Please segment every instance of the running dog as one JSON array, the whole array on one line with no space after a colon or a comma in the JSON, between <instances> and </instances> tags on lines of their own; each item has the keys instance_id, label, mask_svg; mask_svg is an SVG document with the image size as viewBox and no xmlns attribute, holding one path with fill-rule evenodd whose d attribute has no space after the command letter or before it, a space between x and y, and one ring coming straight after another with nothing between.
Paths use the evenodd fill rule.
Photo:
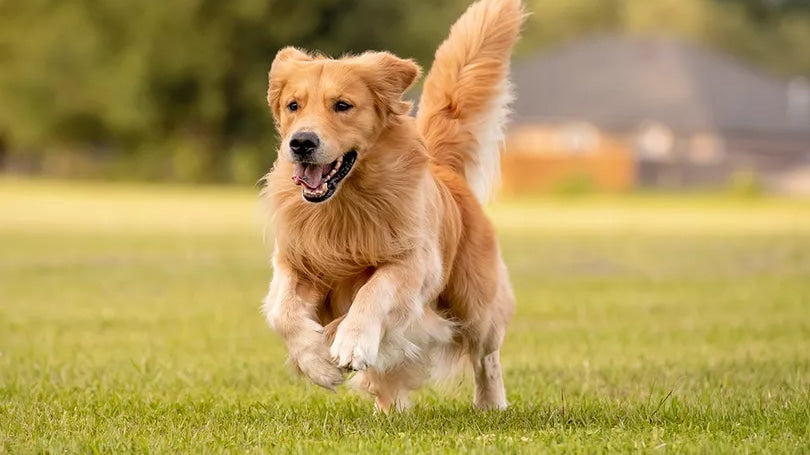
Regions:
<instances>
[{"instance_id":1,"label":"running dog","mask_svg":"<svg viewBox=\"0 0 810 455\"><path fill-rule=\"evenodd\" d=\"M511 51L518 38L525 14L520 0L482 0L472 5L452 27L449 36L436 52L434 65L426 78L416 118L409 115L412 105L401 98L421 73L417 63L383 51L335 59L289 47L278 52L270 68L267 100L281 138L277 161L267 177L264 192L273 213L272 227L274 232L273 277L263 306L268 322L284 339L292 365L312 382L333 390L350 370L356 371L352 381L375 398L377 408L383 411L408 407L408 394L464 358L472 362L475 386L474 404L481 409L505 409L507 404L498 353L514 309L514 297L492 225L482 208L500 177L500 147L511 95L508 77Z\"/></svg>"}]
</instances>

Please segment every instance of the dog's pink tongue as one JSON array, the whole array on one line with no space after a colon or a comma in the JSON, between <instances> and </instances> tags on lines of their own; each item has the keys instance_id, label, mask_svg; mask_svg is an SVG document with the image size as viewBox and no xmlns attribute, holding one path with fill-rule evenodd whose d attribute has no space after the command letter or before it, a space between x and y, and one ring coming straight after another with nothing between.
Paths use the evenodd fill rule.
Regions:
<instances>
[{"instance_id":1,"label":"dog's pink tongue","mask_svg":"<svg viewBox=\"0 0 810 455\"><path fill-rule=\"evenodd\" d=\"M293 180L297 185L304 184L311 189L315 189L319 188L322 182L323 169L323 165L299 163L295 163L294 170Z\"/></svg>"}]
</instances>

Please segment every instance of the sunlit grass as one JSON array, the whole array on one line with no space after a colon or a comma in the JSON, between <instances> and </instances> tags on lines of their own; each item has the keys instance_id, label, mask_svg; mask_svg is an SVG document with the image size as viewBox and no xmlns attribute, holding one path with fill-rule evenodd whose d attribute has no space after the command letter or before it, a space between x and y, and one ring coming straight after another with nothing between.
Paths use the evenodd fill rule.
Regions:
<instances>
[{"instance_id":1,"label":"sunlit grass","mask_svg":"<svg viewBox=\"0 0 810 455\"><path fill-rule=\"evenodd\" d=\"M511 409L503 413L478 413L470 410L470 380L418 394L414 411L396 416L375 415L369 402L347 392L330 394L291 377L284 365L285 352L279 340L266 328L258 309L270 275L256 190L0 180L0 451L128 452L295 451L301 452L508 451L539 453L553 448L582 452L671 450L675 452L807 452L810 448L810 205L809 201L764 198L751 200L703 196L629 196L507 201L491 207L518 295L518 312L502 352Z\"/></svg>"}]
</instances>

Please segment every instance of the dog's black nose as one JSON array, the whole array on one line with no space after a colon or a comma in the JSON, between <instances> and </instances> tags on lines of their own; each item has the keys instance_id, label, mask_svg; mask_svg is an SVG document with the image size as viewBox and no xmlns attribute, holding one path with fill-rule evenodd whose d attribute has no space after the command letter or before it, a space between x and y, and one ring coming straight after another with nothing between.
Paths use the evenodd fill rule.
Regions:
<instances>
[{"instance_id":1,"label":"dog's black nose","mask_svg":"<svg viewBox=\"0 0 810 455\"><path fill-rule=\"evenodd\" d=\"M315 133L309 132L297 132L292 137L289 144L292 153L297 156L305 156L312 153L319 145L319 138Z\"/></svg>"}]
</instances>

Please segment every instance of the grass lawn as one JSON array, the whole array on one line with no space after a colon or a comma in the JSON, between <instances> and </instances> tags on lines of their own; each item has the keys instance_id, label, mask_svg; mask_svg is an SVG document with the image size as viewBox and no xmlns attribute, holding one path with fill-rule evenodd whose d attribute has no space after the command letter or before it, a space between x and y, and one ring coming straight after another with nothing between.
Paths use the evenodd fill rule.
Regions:
<instances>
[{"instance_id":1,"label":"grass lawn","mask_svg":"<svg viewBox=\"0 0 810 455\"><path fill-rule=\"evenodd\" d=\"M491 207L518 297L518 311L502 352L510 409L504 412L479 413L471 409L470 378L418 393L414 410L392 416L373 414L371 402L344 390L334 395L290 376L281 342L266 326L258 308L271 274L254 190L0 180L0 452L338 452L547 452L657 451L719 453L810 451L810 201L763 199L745 201L712 197L631 196L509 201Z\"/></svg>"}]
</instances>

